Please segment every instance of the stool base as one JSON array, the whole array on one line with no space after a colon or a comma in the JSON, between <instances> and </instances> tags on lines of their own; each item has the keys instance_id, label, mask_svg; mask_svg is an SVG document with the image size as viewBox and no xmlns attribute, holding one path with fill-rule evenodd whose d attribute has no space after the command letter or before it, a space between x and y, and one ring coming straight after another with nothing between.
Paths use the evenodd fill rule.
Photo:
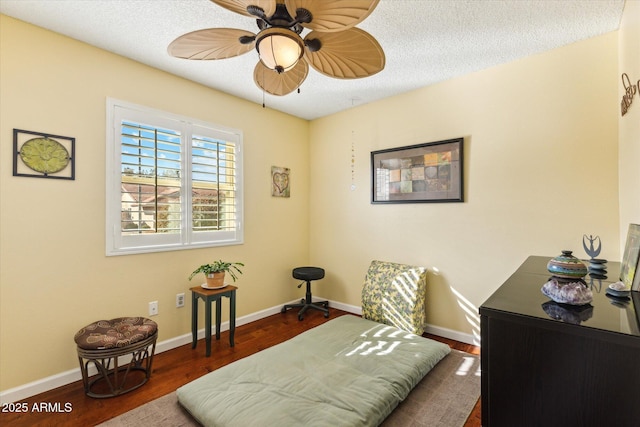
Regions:
<instances>
[{"instance_id":1,"label":"stool base","mask_svg":"<svg viewBox=\"0 0 640 427\"><path fill-rule=\"evenodd\" d=\"M312 299L311 289L311 285L310 281L306 281L306 299L301 299L301 303L289 304L285 304L281 310L281 313L285 313L288 309L295 308L302 308L298 313L298 320L302 321L305 313L308 309L313 309L318 310L323 312L325 319L329 317L328 301L319 301L313 302Z\"/></svg>"},{"instance_id":2,"label":"stool base","mask_svg":"<svg viewBox=\"0 0 640 427\"><path fill-rule=\"evenodd\" d=\"M143 340L124 347L94 350L85 349L78 347L77 352L82 375L85 394L90 397L97 398L105 398L114 397L136 389L146 383L151 375L153 358L155 351L157 333ZM93 378L89 378L89 368L90 362L94 364L99 373ZM130 354L131 360L123 366L119 366L119 358ZM136 381L136 371L143 372L142 379ZM107 392L100 392L94 391L96 385L101 389L109 388ZM105 383L106 387L101 384Z\"/></svg>"}]
</instances>

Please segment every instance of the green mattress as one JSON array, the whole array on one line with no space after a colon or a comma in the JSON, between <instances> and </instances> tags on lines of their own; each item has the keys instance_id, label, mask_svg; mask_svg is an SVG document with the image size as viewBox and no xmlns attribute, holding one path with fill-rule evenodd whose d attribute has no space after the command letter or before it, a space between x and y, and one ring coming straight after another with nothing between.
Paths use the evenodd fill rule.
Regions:
<instances>
[{"instance_id":1,"label":"green mattress","mask_svg":"<svg viewBox=\"0 0 640 427\"><path fill-rule=\"evenodd\" d=\"M378 426L437 363L451 351L447 345L392 327L351 315L344 315L303 333L285 342L223 367L177 389L178 401L204 426Z\"/></svg>"}]
</instances>

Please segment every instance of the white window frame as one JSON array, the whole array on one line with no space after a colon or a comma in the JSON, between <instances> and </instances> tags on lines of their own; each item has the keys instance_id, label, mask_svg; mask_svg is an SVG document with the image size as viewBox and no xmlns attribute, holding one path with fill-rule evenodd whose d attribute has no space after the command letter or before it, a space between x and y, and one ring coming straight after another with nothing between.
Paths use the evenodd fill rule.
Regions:
<instances>
[{"instance_id":1,"label":"white window frame","mask_svg":"<svg viewBox=\"0 0 640 427\"><path fill-rule=\"evenodd\" d=\"M179 250L208 247L235 245L244 243L243 234L243 136L241 131L154 109L107 97L106 174L106 255L110 256ZM188 197L181 197L181 224L179 233L165 234L142 234L130 236L123 236L121 231L122 221L121 213L122 207L121 184L122 171L121 162L121 125L123 120L179 131L181 135L182 155L182 170L191 171L192 135L196 134L234 143L236 147L235 181L236 225L234 230L192 232L191 195L191 173L182 173L181 186Z\"/></svg>"}]
</instances>

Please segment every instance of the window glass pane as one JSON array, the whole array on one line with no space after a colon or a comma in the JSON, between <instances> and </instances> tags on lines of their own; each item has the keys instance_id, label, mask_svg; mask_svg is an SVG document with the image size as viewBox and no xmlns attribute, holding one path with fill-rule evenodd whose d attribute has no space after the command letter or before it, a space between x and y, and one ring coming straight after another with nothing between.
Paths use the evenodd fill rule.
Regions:
<instances>
[{"instance_id":1,"label":"window glass pane","mask_svg":"<svg viewBox=\"0 0 640 427\"><path fill-rule=\"evenodd\" d=\"M232 230L236 228L235 213L236 198L235 179L236 170L235 163L236 144L200 135L192 135L192 208L193 212L192 227L194 232L225 230Z\"/></svg>"},{"instance_id":2,"label":"window glass pane","mask_svg":"<svg viewBox=\"0 0 640 427\"><path fill-rule=\"evenodd\" d=\"M121 202L122 206L121 217L121 235L165 233L180 233L182 216L181 209L181 136L178 131L143 125L124 121L121 127Z\"/></svg>"}]
</instances>

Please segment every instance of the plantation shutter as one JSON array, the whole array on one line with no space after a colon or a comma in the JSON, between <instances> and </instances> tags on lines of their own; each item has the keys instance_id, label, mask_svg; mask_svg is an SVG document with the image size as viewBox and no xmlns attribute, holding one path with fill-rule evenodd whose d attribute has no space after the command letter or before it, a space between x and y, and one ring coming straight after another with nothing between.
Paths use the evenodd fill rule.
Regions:
<instances>
[{"instance_id":1,"label":"plantation shutter","mask_svg":"<svg viewBox=\"0 0 640 427\"><path fill-rule=\"evenodd\" d=\"M237 135L224 132L200 126L193 125L191 136L191 187L192 219L191 224L192 234L191 238L196 242L215 239L220 241L237 240L240 224L238 213L241 207L238 189L238 175L239 141Z\"/></svg>"},{"instance_id":2,"label":"plantation shutter","mask_svg":"<svg viewBox=\"0 0 640 427\"><path fill-rule=\"evenodd\" d=\"M112 125L108 128L107 163L107 255L113 255L238 244L243 242L242 219L242 137L239 131L217 127L174 115L110 100L108 104L108 120Z\"/></svg>"},{"instance_id":3,"label":"plantation shutter","mask_svg":"<svg viewBox=\"0 0 640 427\"><path fill-rule=\"evenodd\" d=\"M145 125L123 120L121 127L121 157L122 173L121 182L122 222L121 227L123 235L163 233L180 233L182 216L182 191L181 136L178 131Z\"/></svg>"}]
</instances>

